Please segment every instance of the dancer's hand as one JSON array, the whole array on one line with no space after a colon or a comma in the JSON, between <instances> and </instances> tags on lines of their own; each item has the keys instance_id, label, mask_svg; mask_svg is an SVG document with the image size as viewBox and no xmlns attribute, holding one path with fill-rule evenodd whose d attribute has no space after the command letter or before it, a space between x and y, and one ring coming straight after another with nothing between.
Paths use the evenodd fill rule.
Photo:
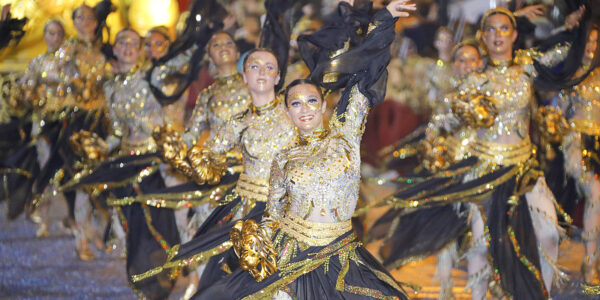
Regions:
<instances>
[{"instance_id":1,"label":"dancer's hand","mask_svg":"<svg viewBox=\"0 0 600 300\"><path fill-rule=\"evenodd\" d=\"M391 14L394 18L397 17L408 17L410 13L406 11L415 11L417 7L415 3L410 3L409 4L410 0L396 0L389 3L386 8Z\"/></svg>"},{"instance_id":2,"label":"dancer's hand","mask_svg":"<svg viewBox=\"0 0 600 300\"><path fill-rule=\"evenodd\" d=\"M585 6L581 5L578 9L567 16L565 22L565 28L570 31L571 30L579 26L580 25L580 21L585 11Z\"/></svg>"},{"instance_id":3,"label":"dancer's hand","mask_svg":"<svg viewBox=\"0 0 600 300\"><path fill-rule=\"evenodd\" d=\"M532 5L524 7L518 10L513 14L516 16L523 16L525 17L531 22L537 18L543 16L544 14L544 10L545 6L542 4L538 4L536 5Z\"/></svg>"}]
</instances>

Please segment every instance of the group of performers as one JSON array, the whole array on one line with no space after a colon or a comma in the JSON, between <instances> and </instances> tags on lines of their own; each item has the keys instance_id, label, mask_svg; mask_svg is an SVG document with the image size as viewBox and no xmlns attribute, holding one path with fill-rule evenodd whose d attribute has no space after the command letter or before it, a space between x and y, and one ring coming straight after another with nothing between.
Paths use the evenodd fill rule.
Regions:
<instances>
[{"instance_id":1,"label":"group of performers","mask_svg":"<svg viewBox=\"0 0 600 300\"><path fill-rule=\"evenodd\" d=\"M547 299L566 276L557 263L559 247L578 201L584 201L583 232L585 255L581 270L586 292L599 293L597 244L600 231L600 141L600 82L598 38L600 19L591 2L584 1L565 17L565 25L535 48L517 50L518 25L541 13L539 5L515 11L497 7L484 13L476 35L454 43L452 30L442 27L435 35L438 59L421 61L423 78L405 61L398 64L395 27L398 19L417 9L407 0L395 0L378 10L360 1L342 1L319 29L310 25L291 42L286 20L303 2L266 0L267 13L259 46L241 54L232 35L221 27L225 10L215 1L194 1L183 33L173 41L165 27L153 27L144 38L132 28L120 29L112 45L102 44L102 31L111 1L77 7L72 17L77 36L67 38L63 24L54 18L43 26L48 51L32 60L27 71L0 104L2 193L11 219L24 213L38 225L37 236L47 236L51 227L50 206L64 197L69 212L61 225L73 233L79 259L94 260L92 245L101 251L121 250L126 259L126 272L131 287L141 298L166 299L181 275L191 278L185 299L408 299L407 284L398 282L387 271L424 257L438 254L438 274L441 280L440 299L453 299L451 270L460 257L466 257L472 299L485 299L489 294L517 299ZM379 177L361 166L361 143L370 110L380 123L395 95L430 106L431 115L421 134L418 129L377 157ZM214 82L200 93L188 121L184 110L186 92L206 57L214 67ZM359 198L362 180L395 186L394 195L366 203ZM378 205L390 208L363 234L361 216ZM3 14L0 31L19 31L13 19ZM363 247L364 241L384 240L374 256ZM302 60L289 57L291 44ZM417 165L405 158L419 154ZM406 116L399 114L394 121L401 122Z\"/></svg>"}]
</instances>

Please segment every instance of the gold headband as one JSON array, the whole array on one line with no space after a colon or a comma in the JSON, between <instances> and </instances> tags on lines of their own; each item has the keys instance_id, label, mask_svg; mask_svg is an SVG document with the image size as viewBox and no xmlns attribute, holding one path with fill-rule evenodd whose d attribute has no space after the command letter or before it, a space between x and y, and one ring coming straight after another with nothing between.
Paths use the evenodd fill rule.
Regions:
<instances>
[{"instance_id":1,"label":"gold headband","mask_svg":"<svg viewBox=\"0 0 600 300\"><path fill-rule=\"evenodd\" d=\"M481 46L477 39L471 38L467 38L460 42L455 45L452 50L452 55L451 53L452 60L454 60L457 53L460 49L466 46L470 46L476 49L479 55L483 57Z\"/></svg>"},{"instance_id":2,"label":"gold headband","mask_svg":"<svg viewBox=\"0 0 600 300\"><path fill-rule=\"evenodd\" d=\"M496 14L502 14L507 16L510 20L514 28L516 29L517 25L517 23L514 15L511 11L501 7L496 7L498 8L491 9L487 11L486 12L483 16L481 20L480 26L480 30L483 30L487 19L489 17Z\"/></svg>"}]
</instances>

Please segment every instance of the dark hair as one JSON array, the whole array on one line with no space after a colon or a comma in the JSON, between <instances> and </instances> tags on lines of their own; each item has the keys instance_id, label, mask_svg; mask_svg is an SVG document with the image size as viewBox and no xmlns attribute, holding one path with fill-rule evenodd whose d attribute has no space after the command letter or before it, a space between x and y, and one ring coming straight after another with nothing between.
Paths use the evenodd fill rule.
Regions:
<instances>
[{"instance_id":1,"label":"dark hair","mask_svg":"<svg viewBox=\"0 0 600 300\"><path fill-rule=\"evenodd\" d=\"M274 52L268 49L264 48L255 48L247 52L246 56L244 58L242 67L244 72L246 71L246 64L249 57L253 54L259 52L267 52L273 55L273 57L275 57L277 63L278 71L279 73L280 69L278 62L277 57Z\"/></svg>"},{"instance_id":2,"label":"dark hair","mask_svg":"<svg viewBox=\"0 0 600 300\"><path fill-rule=\"evenodd\" d=\"M230 33L224 30L219 30L212 34L210 38L206 44L206 50L208 53L208 47L210 43L210 42L213 38L214 37L219 34L225 34L233 41L234 45L238 52L239 52L239 49L237 44L236 43L234 36Z\"/></svg>"},{"instance_id":3,"label":"dark hair","mask_svg":"<svg viewBox=\"0 0 600 300\"><path fill-rule=\"evenodd\" d=\"M292 88L296 86L304 84L308 84L313 85L316 89L318 93L321 100L323 101L323 95L320 86L313 81L307 78L303 78L301 79L297 79L293 81L286 87L285 94L284 102L287 108L288 103L289 93Z\"/></svg>"}]
</instances>

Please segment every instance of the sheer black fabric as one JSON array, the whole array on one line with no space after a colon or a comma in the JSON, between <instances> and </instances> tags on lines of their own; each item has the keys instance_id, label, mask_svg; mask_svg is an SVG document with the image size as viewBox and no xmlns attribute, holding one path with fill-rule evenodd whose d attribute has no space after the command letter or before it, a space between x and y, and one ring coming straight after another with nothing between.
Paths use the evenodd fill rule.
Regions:
<instances>
[{"instance_id":1,"label":"sheer black fabric","mask_svg":"<svg viewBox=\"0 0 600 300\"><path fill-rule=\"evenodd\" d=\"M561 43L571 43L569 51L564 61L554 66L543 66L539 61L534 61L534 65L538 75L535 81L536 87L543 90L558 90L572 87L585 79L593 69L597 67L600 63L600 47L597 47L595 53L593 61L588 71L579 77L575 77L576 72L582 67L582 58L584 54L589 33L594 28L598 29L600 22L600 12L598 12L597 4L595 9L588 4L585 12L579 27L570 32L563 32L547 39L539 45L539 50L543 52L552 48ZM588 1L578 1L583 4Z\"/></svg>"},{"instance_id":2,"label":"sheer black fabric","mask_svg":"<svg viewBox=\"0 0 600 300\"><path fill-rule=\"evenodd\" d=\"M583 196L578 191L578 190L575 178L567 173L565 167L565 158L564 153L560 148L561 144L553 144L552 147L555 154L555 158L551 160L545 160L544 169L544 175L548 186L552 192L557 202L567 214L572 216L578 203L583 200ZM569 224L565 224L561 223L561 225L568 227ZM559 220L561 219L561 215L559 214Z\"/></svg>"},{"instance_id":3,"label":"sheer black fabric","mask_svg":"<svg viewBox=\"0 0 600 300\"><path fill-rule=\"evenodd\" d=\"M227 14L224 8L215 0L196 0L192 4L185 28L178 38L174 41L167 54L163 57L157 60L153 60L152 67L146 72L146 79L149 83L150 89L158 101L163 105L168 105L178 100L186 90L191 83L196 79L202 66L202 62L205 51L205 46L214 32L222 27L222 20ZM189 62L186 63L187 67L180 69L169 75L168 84L174 88L166 95L161 86L156 86L152 79L154 73L160 67L165 65L171 60L176 58L181 55L186 55L186 51L190 51Z\"/></svg>"},{"instance_id":4,"label":"sheer black fabric","mask_svg":"<svg viewBox=\"0 0 600 300\"><path fill-rule=\"evenodd\" d=\"M287 285L285 291L295 299L319 300L324 299L373 299L373 297L336 289L337 278L342 271L341 260L332 256L326 264L321 265L307 273L300 276ZM391 276L364 247L360 246L355 249L357 261L350 261L348 270L344 278L347 285L360 289L363 287L371 291L380 292L386 296L393 296L403 299L408 299L403 293L381 280L378 276ZM240 299L259 291L281 279L284 275L279 272L274 273L259 283L246 271L238 269L228 276L197 292L192 299L208 299L212 300L223 299ZM299 252L289 263L302 261L313 258L315 254L329 246L314 246ZM350 232L341 236L329 245L336 245L353 233ZM375 272L382 274L377 276Z\"/></svg>"},{"instance_id":5,"label":"sheer black fabric","mask_svg":"<svg viewBox=\"0 0 600 300\"><path fill-rule=\"evenodd\" d=\"M25 32L23 29L27 21L27 18L17 19L11 18L9 13L6 20L0 21L0 49L7 47L11 41L18 42L24 36Z\"/></svg>"},{"instance_id":6,"label":"sheer black fabric","mask_svg":"<svg viewBox=\"0 0 600 300\"><path fill-rule=\"evenodd\" d=\"M396 211L394 215L394 219L398 218L397 225L390 229L395 233L388 239L386 239L380 249L380 254L383 259L383 265L389 268L399 267L405 263L409 262L411 258L433 255L464 234L469 230L468 208L460 203L457 208L453 203L448 205L440 206L422 209L407 213L400 213Z\"/></svg>"},{"instance_id":7,"label":"sheer black fabric","mask_svg":"<svg viewBox=\"0 0 600 300\"><path fill-rule=\"evenodd\" d=\"M127 222L124 226L127 234L126 240L127 254L126 266L128 277L139 274L162 265L167 261L169 248L180 243L180 240L173 209L149 207L143 204L135 203L120 208ZM166 299L174 286L176 280L170 279L169 272L165 271L155 276L136 283L129 282L146 297L150 299ZM139 185L140 193L150 193L158 189L164 188L164 183L159 171L145 178ZM131 185L125 187L113 189L112 193L119 198L136 196L138 192ZM151 225L156 232L152 232Z\"/></svg>"},{"instance_id":8,"label":"sheer black fabric","mask_svg":"<svg viewBox=\"0 0 600 300\"><path fill-rule=\"evenodd\" d=\"M58 135L51 146L49 159L45 166L42 168L35 184L35 193L41 194L59 169L64 171L63 183L71 179L79 170L75 169L76 161L80 158L73 151L69 142L70 137L76 132L83 130L89 131L98 134L99 137L106 138L108 131L106 115L103 109L96 110L83 110L66 112L67 115L62 122L58 122L59 126L59 133L53 133Z\"/></svg>"},{"instance_id":9,"label":"sheer black fabric","mask_svg":"<svg viewBox=\"0 0 600 300\"><path fill-rule=\"evenodd\" d=\"M490 237L489 252L491 254L493 267L500 279L500 284L504 291L515 300L538 299L545 299L549 297L541 277L537 278L534 271L541 273L540 260L538 252L537 242L530 213L525 195L521 195L517 206L511 207L507 200L515 192L515 177L495 188L489 207L486 213ZM510 226L514 233L514 242L508 229ZM531 265L531 269L526 265L525 260ZM516 253L515 246L519 249L520 253Z\"/></svg>"},{"instance_id":10,"label":"sheer black fabric","mask_svg":"<svg viewBox=\"0 0 600 300\"><path fill-rule=\"evenodd\" d=\"M301 7L309 1L305 0L265 0L266 18L262 27L259 45L260 48L270 49L275 55L277 59L280 73L280 82L274 87L277 92L282 88L285 81L286 67L288 63L291 31L297 20L297 13Z\"/></svg>"},{"instance_id":11,"label":"sheer black fabric","mask_svg":"<svg viewBox=\"0 0 600 300\"><path fill-rule=\"evenodd\" d=\"M344 114L349 101L351 86L357 85L361 93L368 98L371 106L381 103L384 99L387 76L387 65L390 59L389 47L395 36L394 27L396 19L385 9L378 11L370 20L375 27L371 28L364 28L369 21L367 9L354 9L344 3L340 3L338 10L339 15L336 22L310 35L302 35L297 39L302 57L311 71L310 78L326 89L333 90L345 88L336 109L337 115ZM349 50L332 58L332 52L344 48L345 42L349 42ZM336 80L325 80L327 74L337 74Z\"/></svg>"}]
</instances>

